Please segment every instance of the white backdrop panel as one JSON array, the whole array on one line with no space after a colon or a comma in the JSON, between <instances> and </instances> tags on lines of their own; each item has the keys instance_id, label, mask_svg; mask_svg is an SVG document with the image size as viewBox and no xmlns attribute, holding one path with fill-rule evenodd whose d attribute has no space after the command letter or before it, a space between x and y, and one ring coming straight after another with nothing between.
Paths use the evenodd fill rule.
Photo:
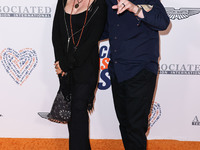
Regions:
<instances>
[{"instance_id":1,"label":"white backdrop panel","mask_svg":"<svg viewBox=\"0 0 200 150\"><path fill-rule=\"evenodd\" d=\"M27 1L23 0L18 1L6 0L0 0L0 52L1 56L0 69L0 89L1 93L0 100L0 121L1 125L0 132L0 137L45 138L68 138L67 126L50 122L39 117L37 112L50 110L59 85L54 69L54 55L51 40L51 34L53 17L57 0L50 1L32 0ZM161 74L159 75L154 107L153 116L151 120L151 128L148 139L166 139L189 140L200 141L198 136L200 133L199 125L200 113L199 108L200 104L199 99L199 86L200 80L199 76L200 68L200 53L199 49L200 45L200 16L199 12L200 6L200 2L196 0L188 1L183 1L161 0L166 7L171 7L175 9L184 8L184 11L173 11L172 13L176 15L185 15L192 10L196 10L197 14L181 20L176 19L171 21L171 25L167 31L161 33L161 55L160 68ZM102 42L100 46L100 54L101 70L99 82L99 88L96 94L95 109L90 118L90 137L96 139L121 139L114 109L107 66L108 61L107 56L109 49L109 42ZM36 53L37 61L34 61L33 56L28 55L24 56L23 51L25 54L33 52L33 49ZM23 62L30 62L29 68L23 68ZM12 69L5 64L12 63ZM9 53L3 53L10 47ZM17 79L17 70L20 70L19 76ZM28 78L23 81L22 76ZM197 125L192 125L193 120ZM22 71L30 71L23 74ZM199 75L188 75L194 73ZM39 13L40 17L30 17L37 16ZM15 16L7 17L11 14ZM21 85L17 83L21 80ZM15 17L20 14L21 17ZM12 61L8 58L13 58ZM14 61L15 59L21 61ZM37 65L34 67L30 65Z\"/></svg>"}]
</instances>

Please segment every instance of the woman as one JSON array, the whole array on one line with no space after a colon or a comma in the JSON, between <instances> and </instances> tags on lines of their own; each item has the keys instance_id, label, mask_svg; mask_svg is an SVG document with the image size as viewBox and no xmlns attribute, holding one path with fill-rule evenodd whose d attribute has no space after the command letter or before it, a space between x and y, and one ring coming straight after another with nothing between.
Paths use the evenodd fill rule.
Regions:
<instances>
[{"instance_id":1,"label":"woman","mask_svg":"<svg viewBox=\"0 0 200 150\"><path fill-rule=\"evenodd\" d=\"M93 106L94 92L97 84L98 76L99 65L98 42L103 31L106 18L106 5L104 0L58 0L56 11L53 24L53 30L52 37L55 55L55 68L58 75L65 76L70 80L64 85L68 86L67 91L63 95L68 94L70 88L70 90L72 95L71 112L72 113L70 122L68 123L69 137L69 150L90 150L89 136L88 115L88 111L91 111Z\"/></svg>"}]
</instances>

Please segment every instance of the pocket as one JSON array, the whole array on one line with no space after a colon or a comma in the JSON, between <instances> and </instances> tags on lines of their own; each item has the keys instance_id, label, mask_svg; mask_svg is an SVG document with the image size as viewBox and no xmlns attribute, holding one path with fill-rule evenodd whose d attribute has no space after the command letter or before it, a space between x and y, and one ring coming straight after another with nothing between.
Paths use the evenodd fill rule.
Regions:
<instances>
[{"instance_id":1,"label":"pocket","mask_svg":"<svg viewBox=\"0 0 200 150\"><path fill-rule=\"evenodd\" d=\"M150 80L154 78L156 78L156 74L155 74L152 72L146 69L143 69L137 73L134 77L129 80L126 81L129 82L145 82Z\"/></svg>"}]
</instances>

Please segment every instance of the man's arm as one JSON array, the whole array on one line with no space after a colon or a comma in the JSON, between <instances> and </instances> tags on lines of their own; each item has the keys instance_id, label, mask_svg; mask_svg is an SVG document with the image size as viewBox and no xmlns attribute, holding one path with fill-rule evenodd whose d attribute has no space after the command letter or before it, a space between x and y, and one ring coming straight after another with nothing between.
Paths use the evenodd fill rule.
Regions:
<instances>
[{"instance_id":1,"label":"man's arm","mask_svg":"<svg viewBox=\"0 0 200 150\"><path fill-rule=\"evenodd\" d=\"M120 14L127 10L131 12L138 18L139 22L141 21L149 25L149 27L153 29L154 30L165 30L168 26L170 21L165 9L161 3L160 0L152 0L147 3L149 4L141 4L137 5L133 3L128 0L118 0L118 4L113 6L112 8L115 9L117 9L117 14Z\"/></svg>"}]
</instances>

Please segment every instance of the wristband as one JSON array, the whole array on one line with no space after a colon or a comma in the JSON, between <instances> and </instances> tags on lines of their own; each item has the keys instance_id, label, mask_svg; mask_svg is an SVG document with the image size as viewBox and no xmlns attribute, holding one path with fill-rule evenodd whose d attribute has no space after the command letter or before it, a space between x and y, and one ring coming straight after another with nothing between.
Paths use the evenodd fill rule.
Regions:
<instances>
[{"instance_id":1,"label":"wristband","mask_svg":"<svg viewBox=\"0 0 200 150\"><path fill-rule=\"evenodd\" d=\"M137 11L135 14L135 16L139 16L138 15L142 9L143 8L139 5L137 5L138 10Z\"/></svg>"}]
</instances>

